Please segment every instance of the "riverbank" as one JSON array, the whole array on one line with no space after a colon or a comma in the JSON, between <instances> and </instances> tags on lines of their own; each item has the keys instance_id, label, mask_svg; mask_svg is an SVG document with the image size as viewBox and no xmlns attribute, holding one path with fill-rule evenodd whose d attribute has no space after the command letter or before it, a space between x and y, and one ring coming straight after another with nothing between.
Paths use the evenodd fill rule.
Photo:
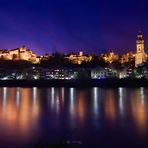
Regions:
<instances>
[{"instance_id":1,"label":"riverbank","mask_svg":"<svg viewBox=\"0 0 148 148\"><path fill-rule=\"evenodd\" d=\"M83 79L65 80L0 80L0 87L148 87L148 79L117 79L114 78L110 79Z\"/></svg>"}]
</instances>

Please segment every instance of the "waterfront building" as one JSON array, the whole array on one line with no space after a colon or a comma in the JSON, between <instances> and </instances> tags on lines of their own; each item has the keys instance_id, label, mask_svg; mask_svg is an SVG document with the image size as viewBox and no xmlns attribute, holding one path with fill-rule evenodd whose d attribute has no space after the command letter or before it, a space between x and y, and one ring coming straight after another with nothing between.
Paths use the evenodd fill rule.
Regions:
<instances>
[{"instance_id":1,"label":"waterfront building","mask_svg":"<svg viewBox=\"0 0 148 148\"><path fill-rule=\"evenodd\" d=\"M76 79L78 75L78 72L77 71L73 69L60 68L57 68L53 69L44 69L40 70L40 79Z\"/></svg>"},{"instance_id":2,"label":"waterfront building","mask_svg":"<svg viewBox=\"0 0 148 148\"><path fill-rule=\"evenodd\" d=\"M102 79L106 77L106 73L104 68L100 67L95 67L97 68L91 69L91 79Z\"/></svg>"},{"instance_id":3,"label":"waterfront building","mask_svg":"<svg viewBox=\"0 0 148 148\"><path fill-rule=\"evenodd\" d=\"M144 41L143 36L141 32L139 32L137 36L136 44L136 48L135 61L135 67L137 67L141 65L142 65L145 60L145 56L144 45Z\"/></svg>"},{"instance_id":4,"label":"waterfront building","mask_svg":"<svg viewBox=\"0 0 148 148\"><path fill-rule=\"evenodd\" d=\"M118 77L118 73L117 70L116 70L112 68L107 67L105 68L101 67L97 67L93 69L91 69L91 79L100 79L109 78L113 78Z\"/></svg>"}]
</instances>

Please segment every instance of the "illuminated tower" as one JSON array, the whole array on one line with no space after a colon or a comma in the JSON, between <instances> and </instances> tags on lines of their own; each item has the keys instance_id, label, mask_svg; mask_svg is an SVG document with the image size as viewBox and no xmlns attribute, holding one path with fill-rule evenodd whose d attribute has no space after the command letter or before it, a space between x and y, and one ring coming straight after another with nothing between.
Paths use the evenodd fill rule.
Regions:
<instances>
[{"instance_id":1,"label":"illuminated tower","mask_svg":"<svg viewBox=\"0 0 148 148\"><path fill-rule=\"evenodd\" d=\"M145 60L144 44L144 42L143 37L141 32L139 31L138 35L137 36L136 45L137 51L136 49L135 60L135 67L137 67L137 66L142 64Z\"/></svg>"}]
</instances>

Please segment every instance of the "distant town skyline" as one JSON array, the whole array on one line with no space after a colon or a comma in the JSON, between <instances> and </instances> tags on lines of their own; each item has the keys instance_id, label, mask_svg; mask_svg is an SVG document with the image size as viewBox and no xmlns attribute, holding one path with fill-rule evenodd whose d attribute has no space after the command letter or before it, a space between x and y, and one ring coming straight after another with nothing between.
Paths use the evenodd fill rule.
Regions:
<instances>
[{"instance_id":1,"label":"distant town skyline","mask_svg":"<svg viewBox=\"0 0 148 148\"><path fill-rule=\"evenodd\" d=\"M107 1L99 0L58 0L12 0L14 1L7 0L0 0L0 17L1 21L0 26L0 49L12 49L20 47L23 45L25 45L34 52L38 54L51 53L57 51L66 53L73 52L71 51L77 52L82 50L85 53L99 53L104 52L111 49L118 54L124 53L130 50L135 53L136 49L136 38L139 30L141 30L145 41L145 52L147 52L148 42L148 28L147 30L148 22L147 18L148 12L147 6L148 2L145 0L141 0L140 2L137 0L126 0L122 1L112 0L113 1L105 0Z\"/></svg>"}]
</instances>

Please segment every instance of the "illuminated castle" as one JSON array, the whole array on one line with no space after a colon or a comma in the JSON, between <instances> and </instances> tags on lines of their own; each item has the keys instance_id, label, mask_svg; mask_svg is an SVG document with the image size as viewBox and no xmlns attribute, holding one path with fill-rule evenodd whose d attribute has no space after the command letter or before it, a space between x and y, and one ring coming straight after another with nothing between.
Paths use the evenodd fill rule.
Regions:
<instances>
[{"instance_id":1,"label":"illuminated castle","mask_svg":"<svg viewBox=\"0 0 148 148\"><path fill-rule=\"evenodd\" d=\"M145 60L144 43L143 37L141 32L139 32L137 36L136 46L137 50L136 48L135 61L135 67L137 67L142 64L143 64L143 63Z\"/></svg>"},{"instance_id":2,"label":"illuminated castle","mask_svg":"<svg viewBox=\"0 0 148 148\"><path fill-rule=\"evenodd\" d=\"M39 63L40 60L37 55L32 52L32 51L28 49L24 46L22 46L22 47L14 49L8 50L0 50L0 59L7 60L22 60L31 61L33 63Z\"/></svg>"}]
</instances>

